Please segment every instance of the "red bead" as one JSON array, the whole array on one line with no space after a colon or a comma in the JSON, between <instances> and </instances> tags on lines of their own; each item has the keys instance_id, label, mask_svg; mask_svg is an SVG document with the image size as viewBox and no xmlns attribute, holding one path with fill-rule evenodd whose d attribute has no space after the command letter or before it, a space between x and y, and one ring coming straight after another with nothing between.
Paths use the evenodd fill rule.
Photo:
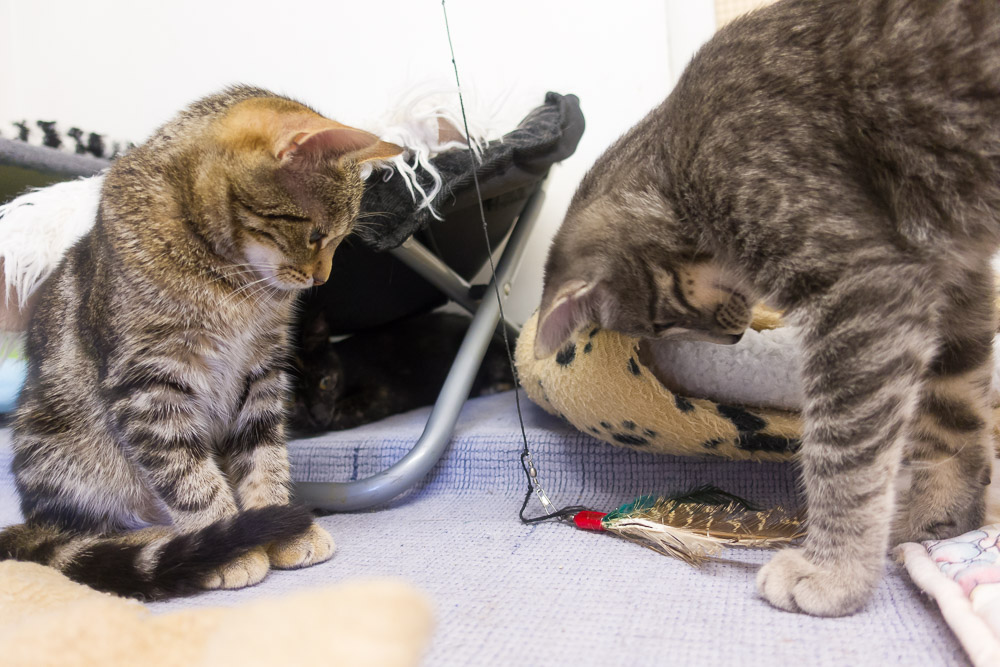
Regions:
<instances>
[{"instance_id":1,"label":"red bead","mask_svg":"<svg viewBox=\"0 0 1000 667\"><path fill-rule=\"evenodd\" d=\"M603 531L602 519L608 514L594 511L581 511L574 516L573 520L576 526L581 529Z\"/></svg>"}]
</instances>

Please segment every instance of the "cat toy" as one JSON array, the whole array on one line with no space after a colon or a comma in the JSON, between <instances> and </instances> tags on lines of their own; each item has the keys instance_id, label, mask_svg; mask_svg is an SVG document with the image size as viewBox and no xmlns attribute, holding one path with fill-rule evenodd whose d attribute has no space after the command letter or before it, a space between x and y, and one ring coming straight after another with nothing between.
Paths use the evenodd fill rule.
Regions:
<instances>
[{"instance_id":1,"label":"cat toy","mask_svg":"<svg viewBox=\"0 0 1000 667\"><path fill-rule=\"evenodd\" d=\"M583 509L573 515L573 522L579 529L608 532L666 555L678 558L692 565L699 565L728 546L772 548L790 543L804 536L803 519L798 515L789 513L780 507L767 510L756 509L743 499L711 486L703 486L682 495L669 498L646 495L606 513Z\"/></svg>"},{"instance_id":2,"label":"cat toy","mask_svg":"<svg viewBox=\"0 0 1000 667\"><path fill-rule=\"evenodd\" d=\"M519 377L514 360L506 327L500 327L515 383L514 395L523 444L520 460L527 482L527 489L519 514L522 524L532 524L555 519L565 521L571 517L578 528L611 533L645 546L665 555L677 557L695 566L716 555L724 546L771 547L789 543L804 535L802 519L779 508L764 510L754 508L745 500L714 487L704 486L682 495L669 498L643 496L608 513L598 512L580 505L556 509L543 488L528 445L519 398ZM477 173L472 171L501 323L505 319L479 183ZM468 150L473 151L456 60L448 23L446 3L442 0L442 8ZM535 517L525 517L525 511L532 494L537 497L545 513Z\"/></svg>"}]
</instances>

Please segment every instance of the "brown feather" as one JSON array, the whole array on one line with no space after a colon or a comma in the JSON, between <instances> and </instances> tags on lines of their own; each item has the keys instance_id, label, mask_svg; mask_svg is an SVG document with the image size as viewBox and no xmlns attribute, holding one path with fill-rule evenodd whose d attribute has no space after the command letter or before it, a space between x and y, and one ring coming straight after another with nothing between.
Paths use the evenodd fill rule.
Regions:
<instances>
[{"instance_id":1,"label":"brown feather","mask_svg":"<svg viewBox=\"0 0 1000 667\"><path fill-rule=\"evenodd\" d=\"M604 529L659 552L696 565L715 555L725 546L756 547L771 548L792 542L805 534L802 518L779 507L767 510L749 510L735 502L724 504L684 503L662 498L647 507L642 507L620 514L610 515L604 522Z\"/></svg>"}]
</instances>

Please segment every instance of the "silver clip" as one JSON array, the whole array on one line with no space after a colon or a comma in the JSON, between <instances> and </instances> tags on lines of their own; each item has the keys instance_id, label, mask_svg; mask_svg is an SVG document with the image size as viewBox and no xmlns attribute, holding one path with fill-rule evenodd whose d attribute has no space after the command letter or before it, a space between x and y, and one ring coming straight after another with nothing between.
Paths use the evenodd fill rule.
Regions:
<instances>
[{"instance_id":1,"label":"silver clip","mask_svg":"<svg viewBox=\"0 0 1000 667\"><path fill-rule=\"evenodd\" d=\"M545 514L552 514L556 512L556 507L552 504L538 479L537 470L534 463L529 449L527 456L528 471L534 490L535 494L543 507Z\"/></svg>"}]
</instances>

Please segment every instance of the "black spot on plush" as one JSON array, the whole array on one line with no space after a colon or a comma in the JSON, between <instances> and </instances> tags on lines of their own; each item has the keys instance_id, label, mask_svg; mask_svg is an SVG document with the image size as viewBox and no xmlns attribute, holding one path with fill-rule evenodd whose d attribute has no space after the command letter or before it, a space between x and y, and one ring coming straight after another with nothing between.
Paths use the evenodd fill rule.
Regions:
<instances>
[{"instance_id":1,"label":"black spot on plush","mask_svg":"<svg viewBox=\"0 0 1000 667\"><path fill-rule=\"evenodd\" d=\"M29 138L30 130L26 121L25 121L11 123L18 128L18 140L23 142L27 142Z\"/></svg>"},{"instance_id":2,"label":"black spot on plush","mask_svg":"<svg viewBox=\"0 0 1000 667\"><path fill-rule=\"evenodd\" d=\"M605 421L601 421L600 424L604 429L609 430L611 429L611 425L607 422Z\"/></svg>"},{"instance_id":3,"label":"black spot on plush","mask_svg":"<svg viewBox=\"0 0 1000 667\"><path fill-rule=\"evenodd\" d=\"M576 347L575 343L570 343L570 344L561 349L557 354L555 359L558 364L562 366L567 366L575 359L576 353Z\"/></svg>"},{"instance_id":4,"label":"black spot on plush","mask_svg":"<svg viewBox=\"0 0 1000 667\"><path fill-rule=\"evenodd\" d=\"M613 433L612 438L616 441L622 444L634 446L642 446L650 444L647 439L637 435L626 433Z\"/></svg>"},{"instance_id":5,"label":"black spot on plush","mask_svg":"<svg viewBox=\"0 0 1000 667\"><path fill-rule=\"evenodd\" d=\"M600 328L599 327L595 327L589 332L588 336L589 338L593 338L600 330Z\"/></svg>"},{"instance_id":6,"label":"black spot on plush","mask_svg":"<svg viewBox=\"0 0 1000 667\"><path fill-rule=\"evenodd\" d=\"M724 440L720 438L713 438L702 443L702 447L706 449L714 449L718 447Z\"/></svg>"},{"instance_id":7,"label":"black spot on plush","mask_svg":"<svg viewBox=\"0 0 1000 667\"><path fill-rule=\"evenodd\" d=\"M674 394L674 398L675 404L678 409L683 412L690 412L694 410L693 404L687 399L679 395Z\"/></svg>"},{"instance_id":8,"label":"black spot on plush","mask_svg":"<svg viewBox=\"0 0 1000 667\"><path fill-rule=\"evenodd\" d=\"M93 157L102 158L105 156L105 147L103 138L101 135L92 132L88 135L87 150Z\"/></svg>"},{"instance_id":9,"label":"black spot on plush","mask_svg":"<svg viewBox=\"0 0 1000 667\"><path fill-rule=\"evenodd\" d=\"M631 373L636 376L640 376L640 370L638 364L634 358L630 357L629 359L628 366Z\"/></svg>"},{"instance_id":10,"label":"black spot on plush","mask_svg":"<svg viewBox=\"0 0 1000 667\"><path fill-rule=\"evenodd\" d=\"M720 404L716 406L719 414L728 419L736 426L740 433L737 448L749 451L785 452L795 451L799 445L798 440L785 437L760 433L759 431L766 427L766 422L761 418L735 406Z\"/></svg>"},{"instance_id":11,"label":"black spot on plush","mask_svg":"<svg viewBox=\"0 0 1000 667\"><path fill-rule=\"evenodd\" d=\"M43 132L43 145L47 147L58 149L62 145L62 141L55 128L56 122L54 121L43 121L39 120L36 124Z\"/></svg>"},{"instance_id":12,"label":"black spot on plush","mask_svg":"<svg viewBox=\"0 0 1000 667\"><path fill-rule=\"evenodd\" d=\"M719 404L717 408L718 413L732 422L741 433L754 433L763 429L766 425L765 421L741 408L729 405Z\"/></svg>"},{"instance_id":13,"label":"black spot on plush","mask_svg":"<svg viewBox=\"0 0 1000 667\"><path fill-rule=\"evenodd\" d=\"M656 437L657 433L657 432L651 429L647 428L643 429L644 434L649 437Z\"/></svg>"},{"instance_id":14,"label":"black spot on plush","mask_svg":"<svg viewBox=\"0 0 1000 667\"><path fill-rule=\"evenodd\" d=\"M751 451L782 452L793 452L799 449L800 443L797 439L791 439L783 437L759 433L745 433L740 435L737 445L740 449Z\"/></svg>"},{"instance_id":15,"label":"black spot on plush","mask_svg":"<svg viewBox=\"0 0 1000 667\"><path fill-rule=\"evenodd\" d=\"M624 420L622 426L623 424L623 427L629 430L635 430L636 425L633 421L629 420Z\"/></svg>"},{"instance_id":16,"label":"black spot on plush","mask_svg":"<svg viewBox=\"0 0 1000 667\"><path fill-rule=\"evenodd\" d=\"M588 342L583 349L584 353L589 353L591 352L593 348L592 343Z\"/></svg>"},{"instance_id":17,"label":"black spot on plush","mask_svg":"<svg viewBox=\"0 0 1000 667\"><path fill-rule=\"evenodd\" d=\"M72 127L67 131L67 135L73 139L75 143L75 154L86 154L87 150L82 140L84 132L80 128Z\"/></svg>"}]
</instances>

